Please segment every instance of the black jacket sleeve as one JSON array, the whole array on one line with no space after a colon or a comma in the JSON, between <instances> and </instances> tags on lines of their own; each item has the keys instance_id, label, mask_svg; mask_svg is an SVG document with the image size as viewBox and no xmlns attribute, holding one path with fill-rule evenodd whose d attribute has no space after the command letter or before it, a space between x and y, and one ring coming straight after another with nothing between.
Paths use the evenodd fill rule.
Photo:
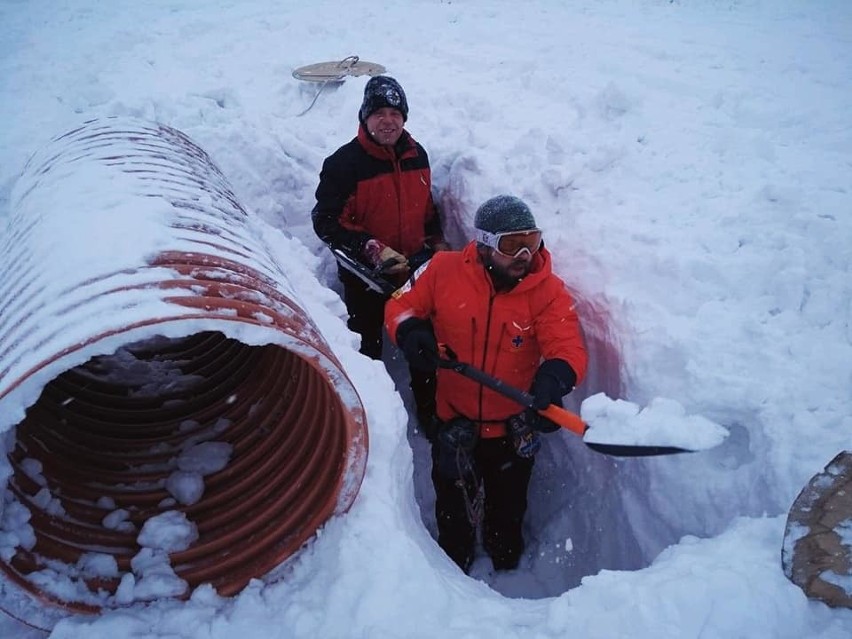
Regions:
<instances>
[{"instance_id":1,"label":"black jacket sleeve","mask_svg":"<svg viewBox=\"0 0 852 639\"><path fill-rule=\"evenodd\" d=\"M433 215L426 224L424 229L427 243L431 245L438 241L444 241L441 216L440 215L440 210L434 200L434 196L433 196L431 205L433 210Z\"/></svg>"},{"instance_id":2,"label":"black jacket sleeve","mask_svg":"<svg viewBox=\"0 0 852 639\"><path fill-rule=\"evenodd\" d=\"M351 159L347 157L348 148L344 146L324 161L320 176L319 184L316 190L316 204L311 213L313 228L318 237L332 248L342 248L354 256L361 258L364 246L371 236L366 233L351 231L340 225L341 215L348 200L356 190L357 182Z\"/></svg>"}]
</instances>

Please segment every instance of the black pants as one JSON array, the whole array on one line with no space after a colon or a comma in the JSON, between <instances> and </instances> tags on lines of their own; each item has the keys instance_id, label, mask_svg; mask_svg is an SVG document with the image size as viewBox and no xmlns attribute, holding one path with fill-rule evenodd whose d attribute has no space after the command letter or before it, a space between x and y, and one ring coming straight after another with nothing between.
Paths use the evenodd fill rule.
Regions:
<instances>
[{"instance_id":1,"label":"black pants","mask_svg":"<svg viewBox=\"0 0 852 639\"><path fill-rule=\"evenodd\" d=\"M484 548L491 558L495 569L504 570L516 568L524 547L522 525L527 506L527 491L534 462L533 458L522 458L517 455L510 438L480 439L473 453L477 477L466 481L447 479L436 472L436 453L438 444L433 444L432 454L433 460L432 479L436 495L436 515L439 545L464 571L468 571L473 560L476 537L475 522L471 521L470 510L475 501L479 484L485 490L482 512L482 539Z\"/></svg>"},{"instance_id":2,"label":"black pants","mask_svg":"<svg viewBox=\"0 0 852 639\"><path fill-rule=\"evenodd\" d=\"M346 271L340 269L339 278L343 285L344 301L349 316L347 323L348 328L362 337L359 352L372 359L378 360L382 358L385 297L369 288L360 280ZM431 418L435 412L435 373L426 373L409 368L412 389L418 418L422 424L425 419Z\"/></svg>"}]
</instances>

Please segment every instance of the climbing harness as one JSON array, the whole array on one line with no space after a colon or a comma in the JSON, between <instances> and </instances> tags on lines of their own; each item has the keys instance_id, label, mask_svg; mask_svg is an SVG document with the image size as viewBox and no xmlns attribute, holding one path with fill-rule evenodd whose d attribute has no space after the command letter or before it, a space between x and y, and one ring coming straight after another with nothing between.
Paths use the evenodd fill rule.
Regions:
<instances>
[{"instance_id":1,"label":"climbing harness","mask_svg":"<svg viewBox=\"0 0 852 639\"><path fill-rule=\"evenodd\" d=\"M483 520L484 512L484 484L476 471L472 455L472 449L468 450L462 447L456 447L454 453L456 468L458 478L455 482L456 487L462 492L467 518L473 528L477 528Z\"/></svg>"}]
</instances>

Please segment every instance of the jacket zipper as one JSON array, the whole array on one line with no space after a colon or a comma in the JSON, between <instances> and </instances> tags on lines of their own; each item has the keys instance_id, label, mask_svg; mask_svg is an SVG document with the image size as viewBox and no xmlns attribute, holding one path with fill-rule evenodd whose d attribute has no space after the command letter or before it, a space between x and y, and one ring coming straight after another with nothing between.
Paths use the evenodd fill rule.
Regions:
<instances>
[{"instance_id":1,"label":"jacket zipper","mask_svg":"<svg viewBox=\"0 0 852 639\"><path fill-rule=\"evenodd\" d=\"M489 293L488 309L486 319L485 333L483 343L483 349L481 361L479 367L481 370L485 370L486 359L487 357L487 348L491 324L493 304L496 293L497 292ZM479 392L479 399L478 403L479 407L479 413L478 417L481 422L483 419L483 401L484 387L480 385Z\"/></svg>"},{"instance_id":2,"label":"jacket zipper","mask_svg":"<svg viewBox=\"0 0 852 639\"><path fill-rule=\"evenodd\" d=\"M393 154L394 180L397 193L397 240L396 247L400 252L404 252L403 241L403 228L404 206L402 188L401 158L394 149Z\"/></svg>"}]
</instances>

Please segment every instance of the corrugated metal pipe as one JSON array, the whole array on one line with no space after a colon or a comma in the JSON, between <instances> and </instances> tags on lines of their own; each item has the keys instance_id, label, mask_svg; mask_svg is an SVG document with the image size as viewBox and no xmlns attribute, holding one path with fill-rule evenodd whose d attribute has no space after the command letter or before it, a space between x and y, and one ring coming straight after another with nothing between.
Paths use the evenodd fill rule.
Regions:
<instances>
[{"instance_id":1,"label":"corrugated metal pipe","mask_svg":"<svg viewBox=\"0 0 852 639\"><path fill-rule=\"evenodd\" d=\"M181 132L160 124L125 118L92 120L56 139L29 160L13 191L0 254L0 431L5 439L6 459L0 458L0 489L5 487L0 532L0 608L30 624L47 628L64 614L92 612L161 596L166 582L176 597L187 597L199 584L212 584L223 597L238 593L252 578L264 576L298 550L333 515L345 512L356 498L365 470L368 443L364 409L353 385L301 304L268 243L208 155ZM172 547L156 539L169 530L169 521L192 542ZM166 560L156 569L158 554Z\"/></svg>"}]
</instances>

